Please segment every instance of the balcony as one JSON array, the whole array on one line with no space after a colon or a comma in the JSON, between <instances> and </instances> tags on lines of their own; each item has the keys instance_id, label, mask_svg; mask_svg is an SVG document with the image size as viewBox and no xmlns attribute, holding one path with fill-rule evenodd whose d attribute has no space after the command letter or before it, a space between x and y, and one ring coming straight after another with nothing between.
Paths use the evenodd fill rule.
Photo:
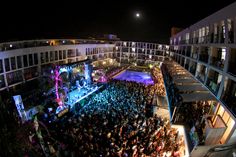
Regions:
<instances>
[{"instance_id":1,"label":"balcony","mask_svg":"<svg viewBox=\"0 0 236 157\"><path fill-rule=\"evenodd\" d=\"M195 38L193 38L193 44L198 44L199 42L199 38L197 37Z\"/></svg>"},{"instance_id":2,"label":"balcony","mask_svg":"<svg viewBox=\"0 0 236 157\"><path fill-rule=\"evenodd\" d=\"M227 72L233 76L236 77L236 67L235 69L236 65L236 48L230 48L229 52L230 50L230 52L228 64L229 64L228 67Z\"/></svg>"},{"instance_id":3,"label":"balcony","mask_svg":"<svg viewBox=\"0 0 236 157\"><path fill-rule=\"evenodd\" d=\"M217 95L219 88L220 84L217 84L217 80L216 82L215 79L211 78L209 78L208 77L207 82L206 84L209 89L216 95Z\"/></svg>"},{"instance_id":4,"label":"balcony","mask_svg":"<svg viewBox=\"0 0 236 157\"><path fill-rule=\"evenodd\" d=\"M23 81L22 72L23 71L19 70L14 72L8 73L7 72L6 77L7 79L8 85L11 85L16 83L21 82Z\"/></svg>"},{"instance_id":5,"label":"balcony","mask_svg":"<svg viewBox=\"0 0 236 157\"><path fill-rule=\"evenodd\" d=\"M197 52L193 52L192 57L191 55L192 58L197 60L198 58L198 53Z\"/></svg>"},{"instance_id":6,"label":"balcony","mask_svg":"<svg viewBox=\"0 0 236 157\"><path fill-rule=\"evenodd\" d=\"M191 52L189 51L187 51L186 54L187 57L190 57Z\"/></svg>"},{"instance_id":7,"label":"balcony","mask_svg":"<svg viewBox=\"0 0 236 157\"><path fill-rule=\"evenodd\" d=\"M218 68L220 68L220 70L223 70L224 66L224 60L222 59L221 61L219 58L215 57L210 57L210 65L214 66Z\"/></svg>"},{"instance_id":8,"label":"balcony","mask_svg":"<svg viewBox=\"0 0 236 157\"><path fill-rule=\"evenodd\" d=\"M236 88L236 82L230 79L228 79L227 82L226 86L224 86L224 90L222 95L221 97L222 101L226 104L233 113L236 114L236 94L235 96Z\"/></svg>"},{"instance_id":9,"label":"balcony","mask_svg":"<svg viewBox=\"0 0 236 157\"><path fill-rule=\"evenodd\" d=\"M218 72L211 69L210 69L208 73L206 85L212 92L213 93L216 95L217 95L220 85L220 84L222 80L222 75L218 73Z\"/></svg>"},{"instance_id":10,"label":"balcony","mask_svg":"<svg viewBox=\"0 0 236 157\"><path fill-rule=\"evenodd\" d=\"M208 58L209 58L208 54L199 54L199 60L203 62L208 63Z\"/></svg>"},{"instance_id":11,"label":"balcony","mask_svg":"<svg viewBox=\"0 0 236 157\"><path fill-rule=\"evenodd\" d=\"M212 42L217 43L219 42L219 35L218 34L214 34L214 41Z\"/></svg>"},{"instance_id":12,"label":"balcony","mask_svg":"<svg viewBox=\"0 0 236 157\"><path fill-rule=\"evenodd\" d=\"M222 32L220 35L220 43L224 43L225 39L225 36Z\"/></svg>"},{"instance_id":13,"label":"balcony","mask_svg":"<svg viewBox=\"0 0 236 157\"><path fill-rule=\"evenodd\" d=\"M188 70L189 66L189 64L185 64L185 69Z\"/></svg>"},{"instance_id":14,"label":"balcony","mask_svg":"<svg viewBox=\"0 0 236 157\"><path fill-rule=\"evenodd\" d=\"M213 43L214 41L214 33L211 33L208 37L210 43Z\"/></svg>"},{"instance_id":15,"label":"balcony","mask_svg":"<svg viewBox=\"0 0 236 157\"><path fill-rule=\"evenodd\" d=\"M5 86L5 84L4 75L0 75L0 88L6 87Z\"/></svg>"},{"instance_id":16,"label":"balcony","mask_svg":"<svg viewBox=\"0 0 236 157\"><path fill-rule=\"evenodd\" d=\"M228 68L228 73L234 76L235 78L236 76L236 67L235 69L236 65L236 62L235 61L233 62L229 62L229 68L228 66L229 70Z\"/></svg>"},{"instance_id":17,"label":"balcony","mask_svg":"<svg viewBox=\"0 0 236 157\"><path fill-rule=\"evenodd\" d=\"M190 69L190 73L193 75L195 75L196 70L196 66L191 66Z\"/></svg>"},{"instance_id":18,"label":"balcony","mask_svg":"<svg viewBox=\"0 0 236 157\"><path fill-rule=\"evenodd\" d=\"M233 31L229 31L228 34L228 43L234 43L234 32Z\"/></svg>"},{"instance_id":19,"label":"balcony","mask_svg":"<svg viewBox=\"0 0 236 157\"><path fill-rule=\"evenodd\" d=\"M201 73L198 73L196 77L200 82L204 83L205 78L205 74Z\"/></svg>"}]
</instances>

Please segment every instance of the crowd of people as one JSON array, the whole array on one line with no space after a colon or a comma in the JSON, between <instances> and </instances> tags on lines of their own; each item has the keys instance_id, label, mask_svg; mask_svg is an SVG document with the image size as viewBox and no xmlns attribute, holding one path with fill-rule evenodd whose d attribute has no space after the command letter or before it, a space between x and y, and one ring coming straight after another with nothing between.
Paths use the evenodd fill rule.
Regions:
<instances>
[{"instance_id":1,"label":"crowd of people","mask_svg":"<svg viewBox=\"0 0 236 157\"><path fill-rule=\"evenodd\" d=\"M165 92L163 79L159 68L152 68L152 74L155 85L147 85L135 82L112 80L108 82L105 89L85 99L84 105L80 105L79 110L72 114L71 112L60 118L57 122L43 123L39 123L40 134L35 132L34 121L23 124L16 124L14 138L17 143L17 147L13 147L8 151L11 151L10 156L23 156L27 157L34 156L54 156L59 157L94 156L103 157L108 156L127 157L168 156L181 156L181 148L184 144L183 138L179 135L177 130L171 127L169 121L160 117L153 113L153 102L155 95L165 96ZM117 68L106 74L112 75L122 70L122 68ZM3 135L11 131L2 129ZM39 137L43 138L44 142L41 141ZM13 121L19 122L18 119ZM16 114L14 117L18 117Z\"/></svg>"},{"instance_id":2,"label":"crowd of people","mask_svg":"<svg viewBox=\"0 0 236 157\"><path fill-rule=\"evenodd\" d=\"M10 96L5 94L1 93L3 95L0 95L0 112L1 110L0 119L0 125L1 123L0 132L0 146L1 150L0 152L0 156L12 156L16 155L21 148L19 146L16 139L16 133L21 124L20 119L17 112L15 108L15 106Z\"/></svg>"},{"instance_id":3,"label":"crowd of people","mask_svg":"<svg viewBox=\"0 0 236 157\"><path fill-rule=\"evenodd\" d=\"M156 67L154 67L151 72L152 74L152 75L154 82L154 93L155 93L160 96L164 96L166 95L165 90L163 78L162 74L160 69Z\"/></svg>"},{"instance_id":4,"label":"crowd of people","mask_svg":"<svg viewBox=\"0 0 236 157\"><path fill-rule=\"evenodd\" d=\"M148 111L151 106L153 95L150 94L150 89L146 85L125 81L116 81L114 80L108 84L106 89L86 100L87 104L72 116L63 119L63 122L49 126L51 134L49 139L55 139L52 141L46 141L50 147L50 156L97 156L101 157L104 156L131 157L160 156L180 156L179 150L183 143L183 138L179 136L177 130L171 128L168 120L156 116L152 116Z\"/></svg>"}]
</instances>

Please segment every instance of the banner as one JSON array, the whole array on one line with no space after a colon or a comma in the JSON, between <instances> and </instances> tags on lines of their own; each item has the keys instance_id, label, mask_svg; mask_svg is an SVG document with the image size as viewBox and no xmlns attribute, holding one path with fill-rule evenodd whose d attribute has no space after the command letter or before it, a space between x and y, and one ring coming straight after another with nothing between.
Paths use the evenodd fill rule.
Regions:
<instances>
[{"instance_id":1,"label":"banner","mask_svg":"<svg viewBox=\"0 0 236 157\"><path fill-rule=\"evenodd\" d=\"M15 103L18 113L22 120L22 122L25 122L27 119L26 113L24 109L24 106L22 100L21 95L15 95L17 96L13 96L13 98L15 102Z\"/></svg>"}]
</instances>

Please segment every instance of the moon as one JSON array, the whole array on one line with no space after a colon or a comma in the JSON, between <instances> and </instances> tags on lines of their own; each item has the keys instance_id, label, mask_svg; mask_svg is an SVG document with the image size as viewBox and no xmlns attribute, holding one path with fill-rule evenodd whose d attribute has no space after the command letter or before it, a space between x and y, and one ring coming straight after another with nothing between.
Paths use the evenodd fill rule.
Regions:
<instances>
[{"instance_id":1,"label":"moon","mask_svg":"<svg viewBox=\"0 0 236 157\"><path fill-rule=\"evenodd\" d=\"M140 18L140 13L136 13L136 18Z\"/></svg>"}]
</instances>

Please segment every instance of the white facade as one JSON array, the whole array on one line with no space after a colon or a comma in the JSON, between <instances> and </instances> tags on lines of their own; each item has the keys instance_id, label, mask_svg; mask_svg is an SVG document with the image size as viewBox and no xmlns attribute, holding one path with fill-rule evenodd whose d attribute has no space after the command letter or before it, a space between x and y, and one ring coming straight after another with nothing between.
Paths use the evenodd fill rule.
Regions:
<instances>
[{"instance_id":1,"label":"white facade","mask_svg":"<svg viewBox=\"0 0 236 157\"><path fill-rule=\"evenodd\" d=\"M187 70L212 93L219 102L215 115L220 115L227 126L227 130L219 142L223 144L235 142L236 138L235 139L236 119L235 117L236 113L236 2L207 17L182 31L170 38L170 57Z\"/></svg>"},{"instance_id":2,"label":"white facade","mask_svg":"<svg viewBox=\"0 0 236 157\"><path fill-rule=\"evenodd\" d=\"M165 56L167 56L169 47L168 45L163 45L152 43L137 42L127 41L104 41L100 40L68 39L47 39L41 40L21 41L5 43L0 44L0 91L39 77L39 76L43 74L45 68L50 64L61 64L70 63L86 59L90 59L94 61L107 58L115 58L119 61L124 62L141 61L148 62L159 61L163 61Z\"/></svg>"},{"instance_id":3,"label":"white facade","mask_svg":"<svg viewBox=\"0 0 236 157\"><path fill-rule=\"evenodd\" d=\"M165 56L168 56L169 54L169 46L155 43L136 42L130 41L121 41L116 43L116 50L118 54L117 56L120 58L120 62L127 63L141 62L146 63L157 61L164 61Z\"/></svg>"},{"instance_id":4,"label":"white facade","mask_svg":"<svg viewBox=\"0 0 236 157\"><path fill-rule=\"evenodd\" d=\"M0 45L2 51L0 51L0 90L3 90L21 83L27 81L34 79L41 75L43 71L43 67L47 67L50 64L59 64L70 63L86 59L94 59L92 60L102 59L110 57L110 58L114 57L114 50L115 44L111 43L91 43L93 44L88 43L74 44L55 44L55 40L53 40L54 44L51 44L49 40L44 40L45 43L49 43L47 45L32 47L20 47L23 42L25 44L33 41L27 41L8 43L4 43ZM65 42L67 40L62 40ZM37 42L36 40L32 42Z\"/></svg>"}]
</instances>

